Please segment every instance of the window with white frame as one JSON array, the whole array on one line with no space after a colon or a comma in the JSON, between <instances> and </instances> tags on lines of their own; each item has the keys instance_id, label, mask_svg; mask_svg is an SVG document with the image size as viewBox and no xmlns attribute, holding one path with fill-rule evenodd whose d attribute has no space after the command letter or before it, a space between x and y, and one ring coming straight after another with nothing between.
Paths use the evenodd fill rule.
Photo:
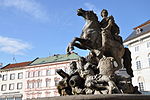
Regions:
<instances>
[{"instance_id":1,"label":"window with white frame","mask_svg":"<svg viewBox=\"0 0 150 100\"><path fill-rule=\"evenodd\" d=\"M6 91L7 86L8 85L5 84L1 85L1 91Z\"/></svg>"},{"instance_id":2,"label":"window with white frame","mask_svg":"<svg viewBox=\"0 0 150 100\"><path fill-rule=\"evenodd\" d=\"M141 69L141 61L136 61L136 67L137 69Z\"/></svg>"},{"instance_id":3,"label":"window with white frame","mask_svg":"<svg viewBox=\"0 0 150 100\"><path fill-rule=\"evenodd\" d=\"M14 90L14 83L10 83L12 84L9 84L9 90Z\"/></svg>"},{"instance_id":4,"label":"window with white frame","mask_svg":"<svg viewBox=\"0 0 150 100\"><path fill-rule=\"evenodd\" d=\"M7 100L14 100L14 97L8 97Z\"/></svg>"},{"instance_id":5,"label":"window with white frame","mask_svg":"<svg viewBox=\"0 0 150 100\"><path fill-rule=\"evenodd\" d=\"M35 84L36 84L34 80L32 83L32 88L35 88Z\"/></svg>"},{"instance_id":6,"label":"window with white frame","mask_svg":"<svg viewBox=\"0 0 150 100\"><path fill-rule=\"evenodd\" d=\"M150 42L147 42L147 48L149 48L150 46Z\"/></svg>"},{"instance_id":7,"label":"window with white frame","mask_svg":"<svg viewBox=\"0 0 150 100\"><path fill-rule=\"evenodd\" d=\"M37 88L43 87L42 86L42 80L37 80Z\"/></svg>"},{"instance_id":8,"label":"window with white frame","mask_svg":"<svg viewBox=\"0 0 150 100\"><path fill-rule=\"evenodd\" d=\"M57 69L55 69L55 75L57 75Z\"/></svg>"},{"instance_id":9,"label":"window with white frame","mask_svg":"<svg viewBox=\"0 0 150 100\"><path fill-rule=\"evenodd\" d=\"M11 74L10 75L10 80L14 80L15 78L15 73Z\"/></svg>"},{"instance_id":10,"label":"window with white frame","mask_svg":"<svg viewBox=\"0 0 150 100\"><path fill-rule=\"evenodd\" d=\"M17 84L17 89L22 89L22 84L23 86L22 82L18 83Z\"/></svg>"},{"instance_id":11,"label":"window with white frame","mask_svg":"<svg viewBox=\"0 0 150 100\"><path fill-rule=\"evenodd\" d=\"M139 89L140 91L144 91L144 87L143 82L139 82Z\"/></svg>"},{"instance_id":12,"label":"window with white frame","mask_svg":"<svg viewBox=\"0 0 150 100\"><path fill-rule=\"evenodd\" d=\"M38 71L38 76L42 76L42 72L40 71Z\"/></svg>"},{"instance_id":13,"label":"window with white frame","mask_svg":"<svg viewBox=\"0 0 150 100\"><path fill-rule=\"evenodd\" d=\"M15 97L15 100L22 100L22 97Z\"/></svg>"},{"instance_id":14,"label":"window with white frame","mask_svg":"<svg viewBox=\"0 0 150 100\"><path fill-rule=\"evenodd\" d=\"M32 83L33 82L29 81L27 83L27 89L31 89L32 87Z\"/></svg>"},{"instance_id":15,"label":"window with white frame","mask_svg":"<svg viewBox=\"0 0 150 100\"><path fill-rule=\"evenodd\" d=\"M36 72L34 70L33 75L34 78L36 73Z\"/></svg>"},{"instance_id":16,"label":"window with white frame","mask_svg":"<svg viewBox=\"0 0 150 100\"><path fill-rule=\"evenodd\" d=\"M46 81L46 87L50 87L51 85L51 79L48 78L44 81Z\"/></svg>"},{"instance_id":17,"label":"window with white frame","mask_svg":"<svg viewBox=\"0 0 150 100\"><path fill-rule=\"evenodd\" d=\"M139 46L136 46L135 48L135 52L139 51Z\"/></svg>"},{"instance_id":18,"label":"window with white frame","mask_svg":"<svg viewBox=\"0 0 150 100\"><path fill-rule=\"evenodd\" d=\"M135 61L136 63L136 67L137 69L141 69L141 62L140 57L136 57Z\"/></svg>"},{"instance_id":19,"label":"window with white frame","mask_svg":"<svg viewBox=\"0 0 150 100\"><path fill-rule=\"evenodd\" d=\"M7 74L6 74L2 76L2 80L5 81L7 80Z\"/></svg>"},{"instance_id":20,"label":"window with white frame","mask_svg":"<svg viewBox=\"0 0 150 100\"><path fill-rule=\"evenodd\" d=\"M27 72L27 77L30 78L30 72Z\"/></svg>"},{"instance_id":21,"label":"window with white frame","mask_svg":"<svg viewBox=\"0 0 150 100\"><path fill-rule=\"evenodd\" d=\"M140 76L139 75L138 79L139 91L144 91L144 77Z\"/></svg>"},{"instance_id":22,"label":"window with white frame","mask_svg":"<svg viewBox=\"0 0 150 100\"><path fill-rule=\"evenodd\" d=\"M23 72L19 72L21 73L18 73L18 79L22 79L23 77Z\"/></svg>"},{"instance_id":23,"label":"window with white frame","mask_svg":"<svg viewBox=\"0 0 150 100\"><path fill-rule=\"evenodd\" d=\"M59 82L60 78L55 77L54 79L55 83L55 86L57 86Z\"/></svg>"},{"instance_id":24,"label":"window with white frame","mask_svg":"<svg viewBox=\"0 0 150 100\"><path fill-rule=\"evenodd\" d=\"M46 70L46 75L49 76L51 75L51 70L49 69Z\"/></svg>"}]
</instances>

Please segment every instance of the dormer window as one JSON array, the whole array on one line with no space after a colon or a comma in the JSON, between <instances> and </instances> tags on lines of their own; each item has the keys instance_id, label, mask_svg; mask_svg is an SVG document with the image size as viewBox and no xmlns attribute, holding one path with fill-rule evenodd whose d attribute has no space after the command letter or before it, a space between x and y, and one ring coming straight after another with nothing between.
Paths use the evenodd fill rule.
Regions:
<instances>
[{"instance_id":1,"label":"dormer window","mask_svg":"<svg viewBox=\"0 0 150 100\"><path fill-rule=\"evenodd\" d=\"M144 29L138 28L137 27L136 32L137 34L141 33L143 30Z\"/></svg>"}]
</instances>

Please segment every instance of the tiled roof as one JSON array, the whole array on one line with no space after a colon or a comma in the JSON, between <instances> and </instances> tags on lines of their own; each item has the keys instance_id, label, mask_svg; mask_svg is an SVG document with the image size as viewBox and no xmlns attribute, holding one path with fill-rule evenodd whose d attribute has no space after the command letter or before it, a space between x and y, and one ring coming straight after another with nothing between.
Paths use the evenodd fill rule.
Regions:
<instances>
[{"instance_id":1,"label":"tiled roof","mask_svg":"<svg viewBox=\"0 0 150 100\"><path fill-rule=\"evenodd\" d=\"M43 58L38 58L31 63L30 65L44 64L47 63L59 62L63 61L74 60L78 59L79 57L77 54L73 53L69 55L65 54L67 55L56 55Z\"/></svg>"},{"instance_id":2,"label":"tiled roof","mask_svg":"<svg viewBox=\"0 0 150 100\"><path fill-rule=\"evenodd\" d=\"M125 42L129 41L135 38L145 34L149 32L150 32L150 20L146 22L145 23L138 26L132 29L134 29L134 31L123 41ZM138 34L136 29L137 29L140 28L141 30L140 34L139 32Z\"/></svg>"},{"instance_id":3,"label":"tiled roof","mask_svg":"<svg viewBox=\"0 0 150 100\"><path fill-rule=\"evenodd\" d=\"M5 69L16 68L23 67L28 65L32 62L30 61L26 62L24 62L12 64L9 64L1 68L1 69Z\"/></svg>"}]
</instances>

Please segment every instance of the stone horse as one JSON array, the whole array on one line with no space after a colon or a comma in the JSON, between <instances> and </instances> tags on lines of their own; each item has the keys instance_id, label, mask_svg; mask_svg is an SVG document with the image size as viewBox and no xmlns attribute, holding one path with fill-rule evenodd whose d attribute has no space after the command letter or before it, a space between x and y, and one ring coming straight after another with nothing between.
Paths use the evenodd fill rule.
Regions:
<instances>
[{"instance_id":1,"label":"stone horse","mask_svg":"<svg viewBox=\"0 0 150 100\"><path fill-rule=\"evenodd\" d=\"M94 50L96 50L101 47L101 35L100 31L101 31L97 15L92 11L86 11L81 8L77 10L77 14L78 16L82 16L85 20L86 22L83 28L82 33L80 37L81 38L75 37L73 40L69 45L67 48L67 53L71 53L72 50L74 50L74 46L80 49L82 49L87 50L87 49L91 51Z\"/></svg>"},{"instance_id":2,"label":"stone horse","mask_svg":"<svg viewBox=\"0 0 150 100\"><path fill-rule=\"evenodd\" d=\"M123 55L124 57L125 50L123 45L118 42L119 41L113 40L113 39L112 35L109 29L102 29L101 36L102 34L102 45L101 50L103 54L104 55L108 57L110 56L114 57L114 58L118 65L117 69L119 69L123 67L121 62L122 60Z\"/></svg>"},{"instance_id":3,"label":"stone horse","mask_svg":"<svg viewBox=\"0 0 150 100\"><path fill-rule=\"evenodd\" d=\"M114 57L118 65L117 69L119 69L123 67L122 63L121 62L122 57L123 59L123 63L125 68L127 68L127 72L129 72L128 74L133 77L133 73L131 67L131 55L129 49L122 47L124 46L117 41L115 39L114 41L112 35L110 31L111 30L105 29L105 31L100 28L100 23L99 23L97 15L92 11L86 11L81 8L77 10L77 14L78 16L82 16L85 20L86 22L82 30L82 33L80 37L81 38L75 37L71 43L70 42L67 48L67 53L70 54L73 49L74 51L74 46L80 49L89 50L100 59L101 59L103 54L104 55L107 57ZM128 64L130 65L127 65Z\"/></svg>"}]
</instances>

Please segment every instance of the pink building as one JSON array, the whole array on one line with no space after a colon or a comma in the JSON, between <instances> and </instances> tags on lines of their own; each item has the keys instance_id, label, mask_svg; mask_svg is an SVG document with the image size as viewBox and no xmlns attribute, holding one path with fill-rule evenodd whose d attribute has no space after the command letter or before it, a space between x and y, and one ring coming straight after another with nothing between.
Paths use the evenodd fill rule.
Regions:
<instances>
[{"instance_id":1,"label":"pink building","mask_svg":"<svg viewBox=\"0 0 150 100\"><path fill-rule=\"evenodd\" d=\"M59 81L62 78L56 73L56 69L62 69L66 72L68 72L69 68L69 66L68 68L70 62L75 61L80 57L74 53L70 55L55 55L50 57L42 58L38 58L34 61L28 66L26 67L25 82L25 88L23 96L24 96L24 99L31 98L49 97L54 96L59 96L58 92L57 91L56 86Z\"/></svg>"},{"instance_id":2,"label":"pink building","mask_svg":"<svg viewBox=\"0 0 150 100\"><path fill-rule=\"evenodd\" d=\"M0 76L1 74L0 81L0 100L23 100L29 98L52 97L50 96L59 96L56 87L57 84L61 78L56 72L55 70L58 69L62 69L66 72L68 72L69 68L69 63L73 61L78 61L76 60L80 57L77 54L73 53L69 55L56 55L48 57L42 58L38 58L33 61L29 62L23 62L14 64L10 64L0 69Z\"/></svg>"}]
</instances>

